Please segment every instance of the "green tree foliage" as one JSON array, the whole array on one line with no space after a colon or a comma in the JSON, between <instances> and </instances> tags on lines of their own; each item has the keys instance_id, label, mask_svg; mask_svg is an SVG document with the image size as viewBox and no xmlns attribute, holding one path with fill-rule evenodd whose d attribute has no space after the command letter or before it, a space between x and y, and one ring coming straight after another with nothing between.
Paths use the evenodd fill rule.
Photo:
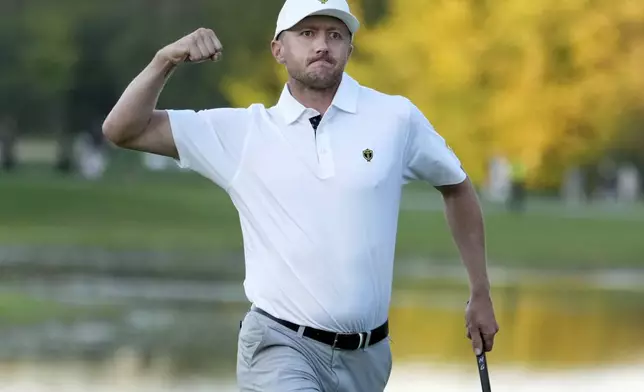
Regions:
<instances>
[{"instance_id":1,"label":"green tree foliage","mask_svg":"<svg viewBox=\"0 0 644 392\"><path fill-rule=\"evenodd\" d=\"M0 0L0 48L2 55L0 62L0 113L18 121L20 132L39 132L47 136L55 128L63 128L73 131L95 127L104 117L127 84L147 65L157 50L200 27L213 28L225 46L224 60L216 64L187 65L177 70L161 97L159 106L197 109L231 104L221 89L224 75L242 75L253 72L257 55L268 53L270 37L281 2L276 0L258 2L250 0L225 1L197 0L182 2L171 0L158 0L91 2L80 0Z\"/></svg>"}]
</instances>

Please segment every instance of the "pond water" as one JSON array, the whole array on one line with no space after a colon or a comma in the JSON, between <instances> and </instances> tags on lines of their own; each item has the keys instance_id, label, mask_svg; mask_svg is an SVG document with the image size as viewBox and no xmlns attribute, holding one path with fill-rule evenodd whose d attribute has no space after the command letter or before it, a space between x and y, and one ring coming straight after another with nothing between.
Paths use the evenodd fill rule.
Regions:
<instances>
[{"instance_id":1,"label":"pond water","mask_svg":"<svg viewBox=\"0 0 644 392\"><path fill-rule=\"evenodd\" d=\"M63 317L53 314L40 320L17 324L0 323L0 391L14 392L185 391L234 391L234 365L238 322L248 307L238 283L199 282L72 276L53 279L34 278L0 284L3 292L20 293L76 307L75 311ZM501 327L494 351L487 354L493 391L612 391L644 391L644 285L601 285L582 279L572 279L568 281L526 278L504 283L494 291L497 318ZM391 311L392 344L395 364L387 391L478 391L480 387L475 363L463 326L463 312L467 289L460 283L445 278L430 280L403 280L397 286Z\"/></svg>"}]
</instances>

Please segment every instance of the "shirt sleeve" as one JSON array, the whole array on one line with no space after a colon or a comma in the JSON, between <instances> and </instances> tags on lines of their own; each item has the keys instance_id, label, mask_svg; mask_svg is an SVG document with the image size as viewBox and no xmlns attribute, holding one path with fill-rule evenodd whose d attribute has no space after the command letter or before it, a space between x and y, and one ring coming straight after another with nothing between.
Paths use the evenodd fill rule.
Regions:
<instances>
[{"instance_id":1,"label":"shirt sleeve","mask_svg":"<svg viewBox=\"0 0 644 392\"><path fill-rule=\"evenodd\" d=\"M179 156L178 162L179 167L192 170L211 180L225 190L227 190L241 163L245 141L249 132L250 114L248 109L228 108L219 108L200 111L186 110L167 110L174 140Z\"/></svg>"},{"instance_id":2,"label":"shirt sleeve","mask_svg":"<svg viewBox=\"0 0 644 392\"><path fill-rule=\"evenodd\" d=\"M462 168L460 160L448 145L442 136L438 134L432 125L423 114L413 103L409 102L410 109L409 122L409 130L406 148L404 174L405 183L414 180L425 180L433 186L452 185L463 182L467 176Z\"/></svg>"}]
</instances>

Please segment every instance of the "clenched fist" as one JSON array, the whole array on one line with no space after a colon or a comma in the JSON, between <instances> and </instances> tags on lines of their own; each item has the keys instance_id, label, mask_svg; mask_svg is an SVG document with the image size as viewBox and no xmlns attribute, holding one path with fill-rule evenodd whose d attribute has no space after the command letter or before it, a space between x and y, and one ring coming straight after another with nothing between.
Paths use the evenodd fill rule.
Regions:
<instances>
[{"instance_id":1,"label":"clenched fist","mask_svg":"<svg viewBox=\"0 0 644 392\"><path fill-rule=\"evenodd\" d=\"M196 63L208 60L217 61L221 58L222 54L223 48L218 38L212 30L204 28L200 28L192 33L163 48L158 52L158 56L167 61L175 65L185 62L189 62Z\"/></svg>"}]
</instances>

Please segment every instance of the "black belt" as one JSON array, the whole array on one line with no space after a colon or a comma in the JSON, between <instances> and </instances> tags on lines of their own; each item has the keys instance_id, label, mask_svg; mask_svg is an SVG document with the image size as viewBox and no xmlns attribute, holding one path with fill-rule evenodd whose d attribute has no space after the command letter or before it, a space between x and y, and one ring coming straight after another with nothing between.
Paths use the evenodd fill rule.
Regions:
<instances>
[{"instance_id":1,"label":"black belt","mask_svg":"<svg viewBox=\"0 0 644 392\"><path fill-rule=\"evenodd\" d=\"M346 350L355 350L368 347L381 341L387 337L389 333L388 324L388 320L385 323L370 332L352 333L338 333L316 329L311 327L304 327L303 336L304 336L339 349ZM273 316L260 308L253 307L253 310L265 316L291 330L295 332L299 332L300 326L296 324Z\"/></svg>"}]
</instances>

